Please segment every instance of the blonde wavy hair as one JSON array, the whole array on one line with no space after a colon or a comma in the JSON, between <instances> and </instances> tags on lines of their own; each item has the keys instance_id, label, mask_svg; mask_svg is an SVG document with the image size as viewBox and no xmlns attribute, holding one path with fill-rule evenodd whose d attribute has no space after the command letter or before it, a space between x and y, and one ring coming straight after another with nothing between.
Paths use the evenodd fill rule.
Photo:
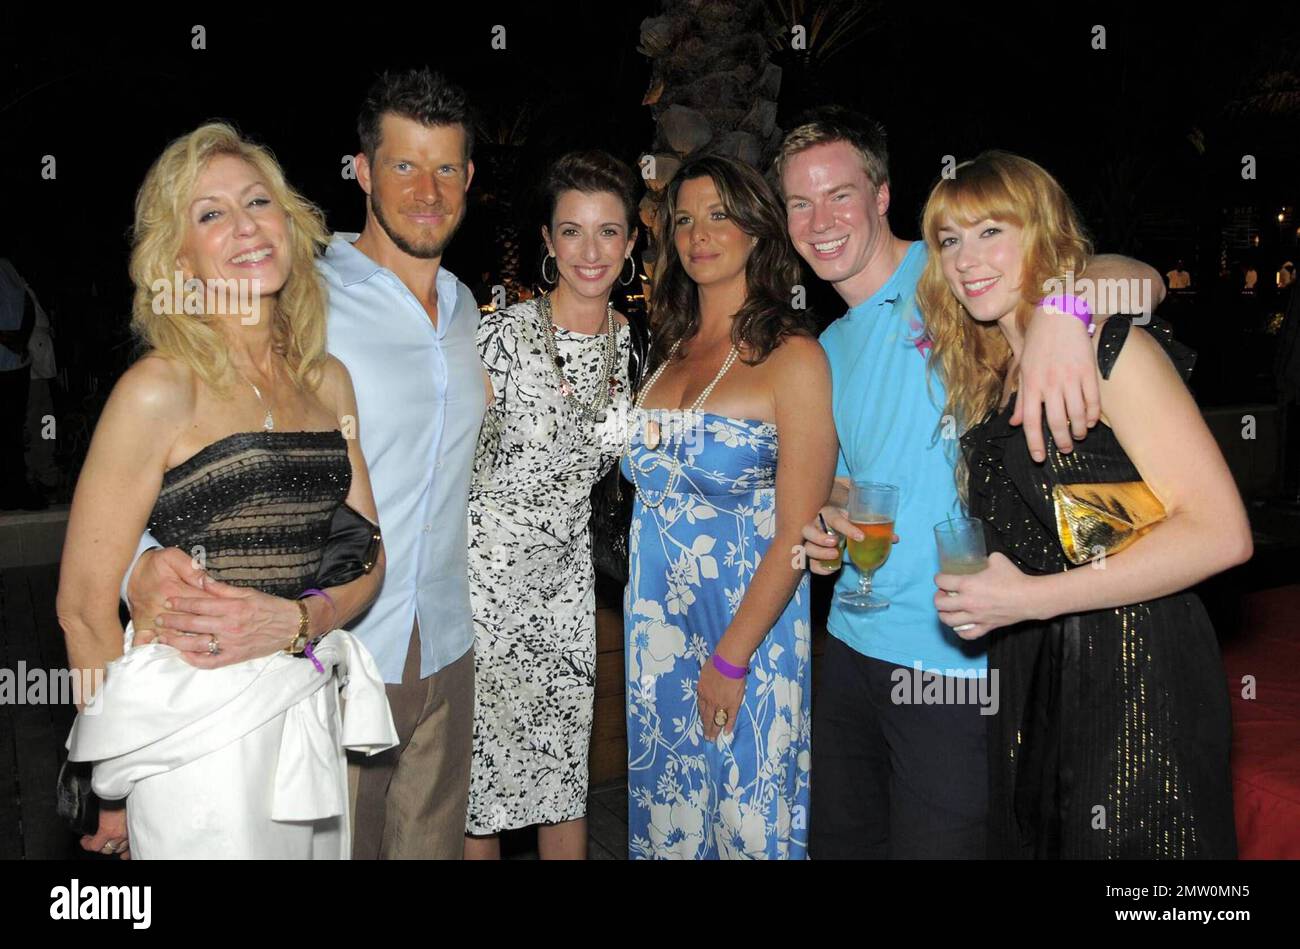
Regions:
<instances>
[{"instance_id":1,"label":"blonde wavy hair","mask_svg":"<svg viewBox=\"0 0 1300 949\"><path fill-rule=\"evenodd\" d=\"M916 297L931 344L929 370L938 372L946 391L944 417L951 417L959 434L982 421L998 404L1012 357L1010 347L996 322L982 323L971 317L952 292L942 271L938 232L947 219L966 227L987 219L1014 224L1022 230L1022 264L1020 298L1015 318L1022 332L1053 279L1063 279L1068 271L1082 276L1092 248L1070 200L1058 182L1036 162L1004 151L990 151L957 166L954 177L941 179L932 190L922 215L922 236L929 252ZM959 496L967 502L967 466L959 450L954 458Z\"/></svg>"},{"instance_id":2,"label":"blonde wavy hair","mask_svg":"<svg viewBox=\"0 0 1300 949\"><path fill-rule=\"evenodd\" d=\"M272 317L273 348L285 358L294 384L311 392L319 386L326 359L326 292L314 264L328 237L322 212L289 185L279 164L268 150L245 139L230 124L207 123L170 143L149 170L136 196L130 268L134 289L131 326L142 347L186 365L218 393L227 393L233 380L227 340L214 322L224 317L158 312L155 289L160 281L171 287L189 222L188 211L198 177L214 157L226 155L242 158L262 176L276 205L286 213L290 265L288 279L276 297Z\"/></svg>"}]
</instances>

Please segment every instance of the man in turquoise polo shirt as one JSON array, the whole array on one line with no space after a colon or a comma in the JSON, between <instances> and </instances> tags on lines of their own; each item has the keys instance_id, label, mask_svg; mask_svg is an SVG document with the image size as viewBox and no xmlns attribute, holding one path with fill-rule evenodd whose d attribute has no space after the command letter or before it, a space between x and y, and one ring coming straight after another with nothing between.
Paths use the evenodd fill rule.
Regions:
<instances>
[{"instance_id":1,"label":"man in turquoise polo shirt","mask_svg":"<svg viewBox=\"0 0 1300 949\"><path fill-rule=\"evenodd\" d=\"M817 275L831 283L850 308L820 336L832 371L834 419L841 448L834 491L820 514L832 530L860 539L845 510L850 480L884 481L901 489L894 530L900 539L872 587L891 601L887 609L862 612L832 606L813 720L810 854L815 858L976 858L984 856L987 791L986 715L997 713L996 677L987 668L983 641L967 644L940 622L933 604L938 558L931 528L960 512L953 472L956 432L942 431L943 381L927 371L928 342L913 297L927 258L925 246L895 237L888 221L890 190L884 129L861 115L832 107L815 111L785 138L775 166L786 203L790 239ZM1043 458L1042 416L1064 452L1100 417L1095 355L1082 323L1061 313L1038 310L1030 322L1021 372L1021 411L1032 455ZM1089 262L1089 277L1149 279L1157 301L1164 285L1155 271L1135 261L1110 256ZM837 559L835 541L818 522L805 526L805 550L814 573L833 573L820 561ZM846 557L836 590L857 588L859 574ZM1050 366L1055 384L1044 385Z\"/></svg>"}]
</instances>

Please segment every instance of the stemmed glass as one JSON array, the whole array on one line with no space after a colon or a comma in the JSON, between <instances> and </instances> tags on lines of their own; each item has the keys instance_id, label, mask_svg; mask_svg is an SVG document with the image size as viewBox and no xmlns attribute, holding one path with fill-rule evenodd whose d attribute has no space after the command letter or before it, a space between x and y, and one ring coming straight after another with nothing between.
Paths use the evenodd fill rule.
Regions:
<instances>
[{"instance_id":1,"label":"stemmed glass","mask_svg":"<svg viewBox=\"0 0 1300 949\"><path fill-rule=\"evenodd\" d=\"M900 490L896 485L865 481L854 481L851 486L848 509L849 521L865 535L861 541L847 539L845 549L861 575L858 590L840 592L836 599L842 608L857 611L877 610L889 607L890 600L872 591L873 574L887 561L890 554Z\"/></svg>"}]
</instances>

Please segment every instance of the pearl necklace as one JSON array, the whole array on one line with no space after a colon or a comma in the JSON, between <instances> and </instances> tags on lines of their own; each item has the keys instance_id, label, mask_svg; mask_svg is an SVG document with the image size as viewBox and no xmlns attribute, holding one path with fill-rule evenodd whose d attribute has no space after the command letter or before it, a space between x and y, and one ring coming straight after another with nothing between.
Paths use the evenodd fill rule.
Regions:
<instances>
[{"instance_id":1,"label":"pearl necklace","mask_svg":"<svg viewBox=\"0 0 1300 949\"><path fill-rule=\"evenodd\" d=\"M681 475L680 445L684 437L673 447L671 458L672 465L665 488L654 501L642 488L637 475L639 466L631 450L631 425L629 431L626 449L635 490L643 502L656 509L661 508L667 497L672 494ZM734 363L738 355L738 348L733 344L716 375L687 411L689 415L697 413L714 389ZM665 361L651 376L634 402L634 411L642 409L648 393L671 362L681 343L680 338L671 348ZM643 438L644 445L650 451L655 451L660 443L660 427L658 421L648 421ZM651 468L641 468L642 473L649 473Z\"/></svg>"},{"instance_id":2,"label":"pearl necklace","mask_svg":"<svg viewBox=\"0 0 1300 949\"><path fill-rule=\"evenodd\" d=\"M585 420L591 421L606 407L616 394L619 384L613 370L617 348L613 301L607 302L607 325L600 377L608 382L604 385L598 384L595 397L590 405L581 404L578 400L573 384L569 382L563 371L564 359L558 352L552 306L548 294L542 296L538 305L543 317L544 342L551 364L558 379L560 392L565 401Z\"/></svg>"}]
</instances>

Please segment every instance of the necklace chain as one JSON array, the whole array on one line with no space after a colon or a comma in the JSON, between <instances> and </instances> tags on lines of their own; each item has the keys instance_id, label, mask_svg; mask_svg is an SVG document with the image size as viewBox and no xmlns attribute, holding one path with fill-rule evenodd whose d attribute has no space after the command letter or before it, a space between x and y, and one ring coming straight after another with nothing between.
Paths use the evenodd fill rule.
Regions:
<instances>
[{"instance_id":1,"label":"necklace chain","mask_svg":"<svg viewBox=\"0 0 1300 949\"><path fill-rule=\"evenodd\" d=\"M271 409L267 406L265 401L259 388L236 366L232 362L231 364L237 373L252 389L261 406L265 411L262 428L266 431L274 431L274 418Z\"/></svg>"},{"instance_id":2,"label":"necklace chain","mask_svg":"<svg viewBox=\"0 0 1300 949\"><path fill-rule=\"evenodd\" d=\"M673 493L681 474L680 443L685 440L683 435L673 447L669 475L663 491L659 492L657 500L641 487L638 476L639 465L631 450L632 426L628 425L627 452L635 490L645 503L656 509L661 508L667 497ZM734 363L738 355L738 348L733 344L716 375L687 411L690 415L697 413L714 389ZM681 343L680 338L671 348L664 362L651 376L637 397L633 410L641 410L649 392L671 362ZM649 422L656 426L655 445L649 445L643 436L643 442L652 451L659 447L658 422ZM648 473L650 469L645 467L641 473Z\"/></svg>"},{"instance_id":3,"label":"necklace chain","mask_svg":"<svg viewBox=\"0 0 1300 949\"><path fill-rule=\"evenodd\" d=\"M559 355L555 334L554 316L549 293L540 298L539 305L543 318L544 342L550 362L558 380L562 397L584 420L591 421L608 406L618 382L612 374L617 350L613 302L607 302L606 321L607 325L599 380L595 396L590 404L584 404L579 400L575 385L568 380L563 371L563 360Z\"/></svg>"}]
</instances>

